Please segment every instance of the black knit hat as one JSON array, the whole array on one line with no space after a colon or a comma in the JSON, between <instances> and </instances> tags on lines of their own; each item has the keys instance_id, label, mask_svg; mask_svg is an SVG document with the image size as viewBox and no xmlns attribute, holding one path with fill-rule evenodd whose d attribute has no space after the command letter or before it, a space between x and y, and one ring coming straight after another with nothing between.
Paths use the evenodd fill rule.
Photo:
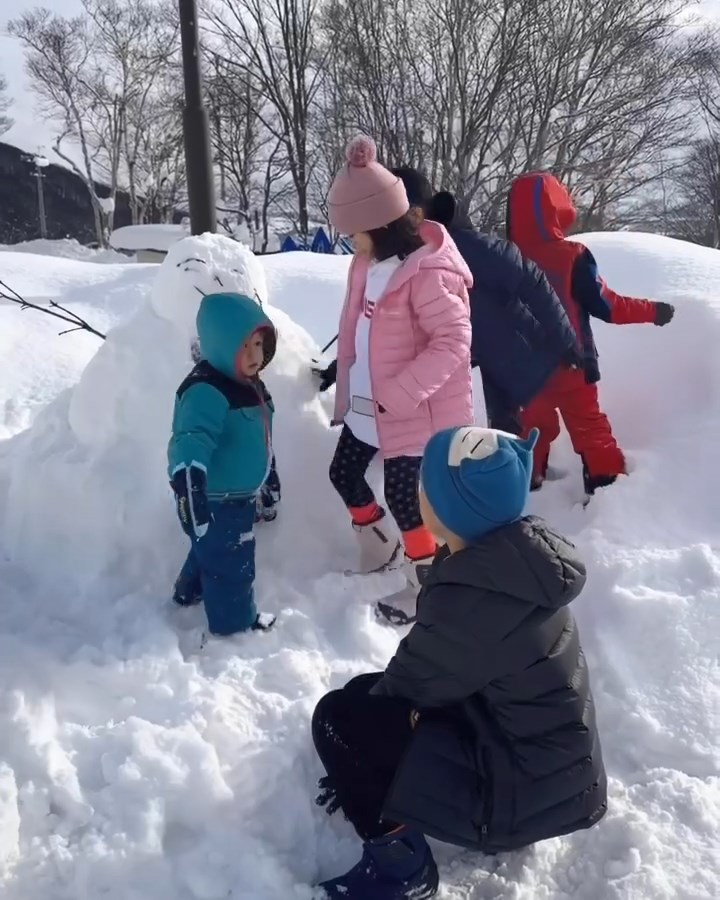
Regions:
<instances>
[{"instance_id":1,"label":"black knit hat","mask_svg":"<svg viewBox=\"0 0 720 900\"><path fill-rule=\"evenodd\" d=\"M457 204L454 196L450 193L446 191L435 193L425 211L426 217L447 227L456 220Z\"/></svg>"},{"instance_id":2,"label":"black knit hat","mask_svg":"<svg viewBox=\"0 0 720 900\"><path fill-rule=\"evenodd\" d=\"M418 170L410 167L400 167L392 170L392 174L398 178L403 182L411 208L412 207L421 207L425 212L432 199L434 193L430 182L426 176Z\"/></svg>"},{"instance_id":3,"label":"black knit hat","mask_svg":"<svg viewBox=\"0 0 720 900\"><path fill-rule=\"evenodd\" d=\"M392 173L402 181L405 187L410 206L422 208L426 218L439 223L447 227L453 222L456 214L456 201L451 193L444 191L435 194L428 178L419 170L409 167L400 167L392 170Z\"/></svg>"}]
</instances>

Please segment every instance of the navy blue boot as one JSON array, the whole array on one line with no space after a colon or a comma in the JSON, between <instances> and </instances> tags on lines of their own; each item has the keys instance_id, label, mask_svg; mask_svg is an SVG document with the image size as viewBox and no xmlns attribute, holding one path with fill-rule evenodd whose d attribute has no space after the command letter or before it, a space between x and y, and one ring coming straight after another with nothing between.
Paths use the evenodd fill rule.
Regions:
<instances>
[{"instance_id":1,"label":"navy blue boot","mask_svg":"<svg viewBox=\"0 0 720 900\"><path fill-rule=\"evenodd\" d=\"M199 604L202 600L202 586L200 570L193 548L192 547L177 578L174 585L173 601L180 607L189 607Z\"/></svg>"},{"instance_id":2,"label":"navy blue boot","mask_svg":"<svg viewBox=\"0 0 720 900\"><path fill-rule=\"evenodd\" d=\"M331 900L411 900L422 900L433 897L437 892L439 881L438 871L430 849L423 834L411 828L404 828L388 835L366 842L360 862L343 876L324 882L320 885Z\"/></svg>"}]
</instances>

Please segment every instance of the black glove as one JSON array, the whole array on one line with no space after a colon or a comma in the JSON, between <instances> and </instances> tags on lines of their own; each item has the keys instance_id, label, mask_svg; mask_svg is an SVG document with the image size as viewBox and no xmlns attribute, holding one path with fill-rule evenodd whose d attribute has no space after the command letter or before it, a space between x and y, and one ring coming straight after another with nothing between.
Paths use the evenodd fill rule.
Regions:
<instances>
[{"instance_id":1,"label":"black glove","mask_svg":"<svg viewBox=\"0 0 720 900\"><path fill-rule=\"evenodd\" d=\"M318 388L321 393L326 391L335 384L337 375L337 360L335 360L328 366L325 369L317 365L312 367L311 371L318 381Z\"/></svg>"},{"instance_id":2,"label":"black glove","mask_svg":"<svg viewBox=\"0 0 720 900\"><path fill-rule=\"evenodd\" d=\"M197 465L192 464L188 466L180 466L172 473L171 486L176 496L177 510L184 531L192 539L200 539L206 534L212 518L207 495L207 475L204 469Z\"/></svg>"},{"instance_id":3,"label":"black glove","mask_svg":"<svg viewBox=\"0 0 720 900\"><path fill-rule=\"evenodd\" d=\"M259 492L256 501L256 509L255 522L258 523L262 521L267 522L273 521L277 518L278 508L281 498L281 484L277 473L276 460L273 453L270 471L266 480Z\"/></svg>"},{"instance_id":4,"label":"black glove","mask_svg":"<svg viewBox=\"0 0 720 900\"><path fill-rule=\"evenodd\" d=\"M579 350L573 349L566 352L562 357L562 364L569 369L582 369L584 366L584 361L582 355Z\"/></svg>"},{"instance_id":5,"label":"black glove","mask_svg":"<svg viewBox=\"0 0 720 900\"><path fill-rule=\"evenodd\" d=\"M673 319L675 312L674 306L668 303L657 301L659 302L655 302L655 325L660 327L666 325Z\"/></svg>"},{"instance_id":6,"label":"black glove","mask_svg":"<svg viewBox=\"0 0 720 900\"><path fill-rule=\"evenodd\" d=\"M331 816L340 809L340 803L338 799L334 782L329 776L324 776L319 780L318 785L320 792L315 801L318 806L325 808L327 814Z\"/></svg>"}]
</instances>

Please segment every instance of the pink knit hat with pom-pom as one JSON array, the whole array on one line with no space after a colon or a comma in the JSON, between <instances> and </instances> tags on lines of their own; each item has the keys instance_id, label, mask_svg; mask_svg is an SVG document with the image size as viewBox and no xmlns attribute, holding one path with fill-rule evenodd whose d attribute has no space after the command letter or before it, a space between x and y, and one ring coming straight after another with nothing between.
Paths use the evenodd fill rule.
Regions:
<instances>
[{"instance_id":1,"label":"pink knit hat with pom-pom","mask_svg":"<svg viewBox=\"0 0 720 900\"><path fill-rule=\"evenodd\" d=\"M405 188L402 181L377 162L377 149L373 140L365 136L358 136L351 141L346 150L347 165L337 174L330 190L328 198L330 223L342 234L351 235L384 227L408 213L409 205Z\"/></svg>"}]
</instances>

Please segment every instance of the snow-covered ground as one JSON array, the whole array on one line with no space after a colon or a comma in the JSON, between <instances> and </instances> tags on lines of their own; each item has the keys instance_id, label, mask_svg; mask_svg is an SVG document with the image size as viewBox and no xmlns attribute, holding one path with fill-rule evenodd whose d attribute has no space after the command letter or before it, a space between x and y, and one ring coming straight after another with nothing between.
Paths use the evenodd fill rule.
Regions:
<instances>
[{"instance_id":1,"label":"snow-covered ground","mask_svg":"<svg viewBox=\"0 0 720 900\"><path fill-rule=\"evenodd\" d=\"M163 267L99 266L25 256L0 277L32 297L54 297L112 331L105 343L81 333L58 338L41 314L0 307L0 392L15 405L14 432L34 413L31 427L0 443L0 890L2 900L310 900L310 884L355 861L358 847L347 823L326 817L313 803L319 770L308 727L313 705L328 688L387 662L400 634L375 622L370 601L393 586L397 573L353 583L338 574L352 558L352 535L325 475L337 434L328 428L327 399L314 395L307 363L335 333L348 260L301 253L268 258L256 264L259 294L267 278L270 312L280 331L280 350L267 378L277 404L276 450L285 492L279 519L258 534L258 601L281 618L275 631L197 647L203 611L171 611L167 594L185 552L163 466L174 390L188 368L194 310L214 271L232 288L237 243L192 241L175 246ZM562 441L552 462L572 473L534 497L532 507L568 533L582 551L590 572L587 590L574 606L591 669L611 790L610 812L595 829L494 860L438 845L443 900L710 900L720 884L720 516L714 511L720 491L720 357L719 253L656 237L593 235L587 239L613 287L675 302L679 312L669 328L596 326L603 370L602 396L621 440L635 460L636 472L580 510L580 466Z\"/></svg>"},{"instance_id":2,"label":"snow-covered ground","mask_svg":"<svg viewBox=\"0 0 720 900\"><path fill-rule=\"evenodd\" d=\"M5 245L0 244L0 252L25 253L29 254L64 258L79 261L101 263L126 264L133 261L132 257L111 249L95 249L81 244L75 239L56 240L36 239L15 244Z\"/></svg>"},{"instance_id":3,"label":"snow-covered ground","mask_svg":"<svg viewBox=\"0 0 720 900\"><path fill-rule=\"evenodd\" d=\"M100 264L108 251L90 251L75 242L37 242L1 248L0 257L0 281L29 301L44 306L54 300L86 320L92 326L104 333L135 311L148 292L151 281L157 271L157 266L128 265L123 262ZM35 413L62 390L75 384L88 362L103 342L85 331L57 336L72 325L31 309L24 309L0 297L0 439L29 426ZM50 245L54 252L46 256L36 252Z\"/></svg>"}]
</instances>

